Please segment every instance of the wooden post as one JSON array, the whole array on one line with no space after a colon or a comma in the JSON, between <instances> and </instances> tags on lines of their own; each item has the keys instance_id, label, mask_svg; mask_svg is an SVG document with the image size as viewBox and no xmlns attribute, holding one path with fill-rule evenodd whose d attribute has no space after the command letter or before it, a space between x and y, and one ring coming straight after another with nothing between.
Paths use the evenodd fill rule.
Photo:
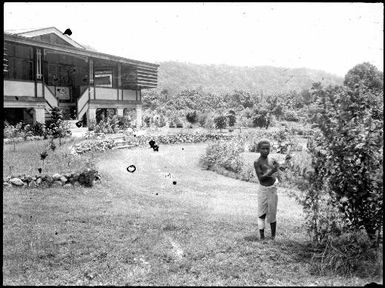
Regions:
<instances>
[{"instance_id":1,"label":"wooden post","mask_svg":"<svg viewBox=\"0 0 385 288\"><path fill-rule=\"evenodd\" d=\"M117 81L118 79L117 95L117 100L119 100L119 89L121 89L122 82L121 79L121 63L118 63L118 72L117 79L118 77Z\"/></svg>"}]
</instances>

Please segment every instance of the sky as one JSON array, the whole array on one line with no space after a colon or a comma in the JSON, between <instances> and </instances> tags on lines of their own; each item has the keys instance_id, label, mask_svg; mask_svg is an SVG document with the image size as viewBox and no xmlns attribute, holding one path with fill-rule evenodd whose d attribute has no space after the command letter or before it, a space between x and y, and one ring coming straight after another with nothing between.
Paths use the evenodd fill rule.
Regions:
<instances>
[{"instance_id":1,"label":"sky","mask_svg":"<svg viewBox=\"0 0 385 288\"><path fill-rule=\"evenodd\" d=\"M209 3L199 2L126 2L80 2L76 3L56 2L17 2L4 2L4 30L34 29L54 26L61 31L71 28L72 33L71 38L77 42L91 46L100 52L137 60L158 63L164 61L176 61L199 64L222 64L240 66L270 66L290 68L308 68L322 70L342 77L358 63L370 62L383 72L383 36L384 8L382 3L260 3L246 2L242 3L220 2Z\"/></svg>"}]
</instances>

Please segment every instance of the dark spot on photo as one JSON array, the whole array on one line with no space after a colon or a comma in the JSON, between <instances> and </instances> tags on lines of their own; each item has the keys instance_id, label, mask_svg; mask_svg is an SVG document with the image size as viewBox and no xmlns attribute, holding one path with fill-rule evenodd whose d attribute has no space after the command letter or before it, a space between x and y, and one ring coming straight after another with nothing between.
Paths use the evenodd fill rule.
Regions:
<instances>
[{"instance_id":1,"label":"dark spot on photo","mask_svg":"<svg viewBox=\"0 0 385 288\"><path fill-rule=\"evenodd\" d=\"M176 185L178 183L175 181L173 181L173 185Z\"/></svg>"},{"instance_id":2,"label":"dark spot on photo","mask_svg":"<svg viewBox=\"0 0 385 288\"><path fill-rule=\"evenodd\" d=\"M127 167L126 170L131 173L135 172L136 170L136 169L135 165L131 165Z\"/></svg>"},{"instance_id":3,"label":"dark spot on photo","mask_svg":"<svg viewBox=\"0 0 385 288\"><path fill-rule=\"evenodd\" d=\"M153 148L155 144L155 142L156 141L153 140L149 141L149 144L151 148Z\"/></svg>"},{"instance_id":4,"label":"dark spot on photo","mask_svg":"<svg viewBox=\"0 0 385 288\"><path fill-rule=\"evenodd\" d=\"M65 30L63 34L64 35L66 35L71 36L72 34L72 32L69 28Z\"/></svg>"}]
</instances>

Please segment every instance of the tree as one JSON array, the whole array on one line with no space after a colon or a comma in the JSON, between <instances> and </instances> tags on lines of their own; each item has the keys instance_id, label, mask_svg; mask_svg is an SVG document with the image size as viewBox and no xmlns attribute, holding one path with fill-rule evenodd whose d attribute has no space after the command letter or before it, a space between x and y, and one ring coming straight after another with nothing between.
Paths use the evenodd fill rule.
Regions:
<instances>
[{"instance_id":1,"label":"tree","mask_svg":"<svg viewBox=\"0 0 385 288\"><path fill-rule=\"evenodd\" d=\"M193 112L189 112L186 114L186 118L189 123L194 124L198 121L198 116L196 111L194 110Z\"/></svg>"},{"instance_id":2,"label":"tree","mask_svg":"<svg viewBox=\"0 0 385 288\"><path fill-rule=\"evenodd\" d=\"M351 89L355 89L357 85L364 85L367 89L372 90L379 92L379 91L383 90L383 72L381 72L373 65L367 62L357 65L350 70L348 72L345 76L344 85Z\"/></svg>"},{"instance_id":3,"label":"tree","mask_svg":"<svg viewBox=\"0 0 385 288\"><path fill-rule=\"evenodd\" d=\"M226 128L227 124L227 117L222 115L220 116L218 116L214 118L215 127L220 130Z\"/></svg>"},{"instance_id":4,"label":"tree","mask_svg":"<svg viewBox=\"0 0 385 288\"><path fill-rule=\"evenodd\" d=\"M260 109L255 109L254 112L253 122L253 127L258 127L262 128L264 127L267 129L269 126L271 122L271 116L268 110L264 108Z\"/></svg>"},{"instance_id":5,"label":"tree","mask_svg":"<svg viewBox=\"0 0 385 288\"><path fill-rule=\"evenodd\" d=\"M233 127L235 125L236 119L235 112L232 110L231 109L228 113L227 118L228 116L228 123L230 127Z\"/></svg>"}]
</instances>

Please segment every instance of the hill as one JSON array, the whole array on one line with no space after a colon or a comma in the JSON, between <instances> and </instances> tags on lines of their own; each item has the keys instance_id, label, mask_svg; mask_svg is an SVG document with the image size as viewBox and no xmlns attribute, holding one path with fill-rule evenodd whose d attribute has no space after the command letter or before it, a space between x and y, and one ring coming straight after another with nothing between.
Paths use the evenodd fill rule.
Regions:
<instances>
[{"instance_id":1,"label":"hill","mask_svg":"<svg viewBox=\"0 0 385 288\"><path fill-rule=\"evenodd\" d=\"M343 78L323 71L304 68L299 68L295 69L266 66L250 67L244 67L224 65L202 65L168 61L166 62L160 62L158 77L158 89L162 90L166 89L171 93L186 89L202 89L207 92L228 92L236 90L244 90L266 94L272 94L293 91L299 92L303 89L310 88L313 82L320 82L327 86L329 84L333 85L342 84Z\"/></svg>"}]
</instances>

